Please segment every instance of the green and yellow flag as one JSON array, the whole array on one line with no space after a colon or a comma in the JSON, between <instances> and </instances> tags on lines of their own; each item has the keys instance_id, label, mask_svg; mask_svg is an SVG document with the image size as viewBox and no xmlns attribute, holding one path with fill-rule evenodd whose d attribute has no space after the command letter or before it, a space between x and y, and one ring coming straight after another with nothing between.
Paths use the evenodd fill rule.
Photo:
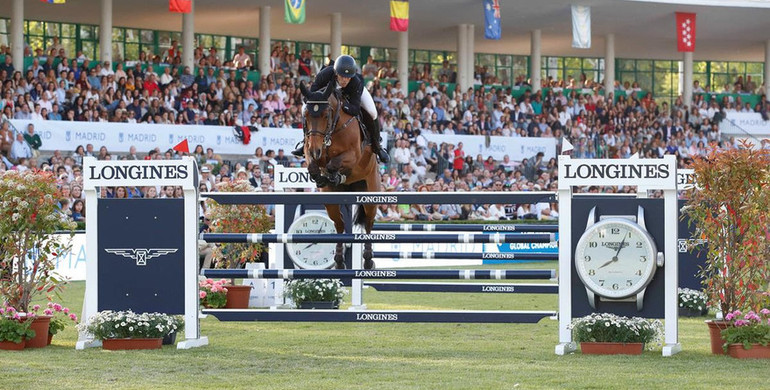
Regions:
<instances>
[{"instance_id":1,"label":"green and yellow flag","mask_svg":"<svg viewBox=\"0 0 770 390\"><path fill-rule=\"evenodd\" d=\"M301 24L305 22L305 0L285 0L285 22L292 24Z\"/></svg>"}]
</instances>

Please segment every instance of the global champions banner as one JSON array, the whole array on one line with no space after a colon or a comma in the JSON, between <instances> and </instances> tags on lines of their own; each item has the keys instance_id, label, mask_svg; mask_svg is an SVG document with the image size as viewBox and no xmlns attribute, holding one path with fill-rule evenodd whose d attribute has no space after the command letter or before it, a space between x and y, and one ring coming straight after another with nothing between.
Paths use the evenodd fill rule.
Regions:
<instances>
[{"instance_id":1,"label":"global champions banner","mask_svg":"<svg viewBox=\"0 0 770 390\"><path fill-rule=\"evenodd\" d=\"M27 124L34 123L36 132L40 135L42 142L41 151L74 151L78 145L94 144L96 150L104 145L110 152L127 153L131 146L135 146L138 153L145 153L157 147L162 151L168 150L186 138L192 150L197 145L202 145L205 149L211 147L219 154L231 154L252 155L257 147L262 147L265 152L270 149L277 151L278 149L293 150L295 146L302 138L302 131L298 129L270 128L261 128L256 132L252 132L251 144L245 145L234 136L232 127L218 126L142 124L82 122L11 120L17 131L26 132Z\"/></svg>"},{"instance_id":2,"label":"global champions banner","mask_svg":"<svg viewBox=\"0 0 770 390\"><path fill-rule=\"evenodd\" d=\"M526 158L531 158L535 156L540 152L544 153L544 160L547 161L552 158L556 157L556 138L514 137L493 136L491 137L467 135L449 135L423 134L428 141L434 142L439 146L443 143L449 143L457 146L461 141L463 144L463 150L466 156L470 156L474 158L479 154L485 159L490 156L497 160L503 160L504 156L508 155L512 161L520 161Z\"/></svg>"}]
</instances>

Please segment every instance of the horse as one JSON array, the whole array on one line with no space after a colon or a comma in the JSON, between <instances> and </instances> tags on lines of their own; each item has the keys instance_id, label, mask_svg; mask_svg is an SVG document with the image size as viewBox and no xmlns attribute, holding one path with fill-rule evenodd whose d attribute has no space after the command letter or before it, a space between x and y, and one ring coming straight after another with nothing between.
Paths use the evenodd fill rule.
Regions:
<instances>
[{"instance_id":1,"label":"horse","mask_svg":"<svg viewBox=\"0 0 770 390\"><path fill-rule=\"evenodd\" d=\"M308 160L308 172L322 192L377 192L381 190L381 180L376 158L361 126L359 119L341 110L341 93L336 87L334 79L325 88L314 92L309 92L304 83L300 83L300 89L305 101L304 123L305 155ZM355 225L363 226L367 234L371 233L376 215L377 204L368 204L357 207L353 220ZM338 235L346 232L340 205L326 204L325 208L329 216L333 220ZM365 269L374 269L372 243L365 243L363 255ZM336 269L345 269L343 243L337 243L334 260Z\"/></svg>"}]
</instances>

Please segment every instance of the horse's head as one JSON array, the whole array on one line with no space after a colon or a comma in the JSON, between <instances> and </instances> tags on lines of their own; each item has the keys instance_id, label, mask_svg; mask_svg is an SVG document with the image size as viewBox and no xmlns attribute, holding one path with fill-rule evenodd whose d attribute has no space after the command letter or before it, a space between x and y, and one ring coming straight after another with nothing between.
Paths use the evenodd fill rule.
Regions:
<instances>
[{"instance_id":1,"label":"horse's head","mask_svg":"<svg viewBox=\"0 0 770 390\"><path fill-rule=\"evenodd\" d=\"M310 92L303 83L300 83L300 90L304 97L306 106L306 110L303 115L305 120L305 143L308 157L316 161L321 158L324 148L327 147L334 129L334 117L333 113L336 108L336 99L330 98L335 87L333 80L323 89L314 92Z\"/></svg>"}]
</instances>

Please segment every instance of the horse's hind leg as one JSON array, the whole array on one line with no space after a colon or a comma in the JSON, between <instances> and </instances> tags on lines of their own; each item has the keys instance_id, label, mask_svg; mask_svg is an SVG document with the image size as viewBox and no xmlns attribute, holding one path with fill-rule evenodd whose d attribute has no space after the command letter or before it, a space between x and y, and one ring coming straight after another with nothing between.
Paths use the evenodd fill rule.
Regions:
<instances>
[{"instance_id":1,"label":"horse's hind leg","mask_svg":"<svg viewBox=\"0 0 770 390\"><path fill-rule=\"evenodd\" d=\"M336 230L338 234L343 234L345 230L344 220L341 212L340 205L329 204L325 206L328 215L333 221L335 225ZM342 243L337 243L334 257L336 269L345 269L344 247Z\"/></svg>"}]
</instances>

